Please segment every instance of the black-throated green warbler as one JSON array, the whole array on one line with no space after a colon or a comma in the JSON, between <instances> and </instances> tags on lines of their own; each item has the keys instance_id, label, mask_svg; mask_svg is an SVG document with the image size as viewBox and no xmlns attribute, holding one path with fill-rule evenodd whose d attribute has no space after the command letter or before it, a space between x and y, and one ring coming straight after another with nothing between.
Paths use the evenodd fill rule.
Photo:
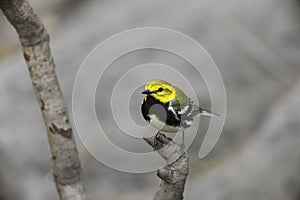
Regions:
<instances>
[{"instance_id":1,"label":"black-throated green warbler","mask_svg":"<svg viewBox=\"0 0 300 200\"><path fill-rule=\"evenodd\" d=\"M143 101L141 109L143 116L150 124L156 128L160 131L169 132L175 132L182 131L186 128L190 127L193 121L193 118L200 115L203 116L216 116L218 115L203 109L194 103L184 92L177 87L172 85L164 80L152 80L147 83L143 92L145 96Z\"/></svg>"}]
</instances>

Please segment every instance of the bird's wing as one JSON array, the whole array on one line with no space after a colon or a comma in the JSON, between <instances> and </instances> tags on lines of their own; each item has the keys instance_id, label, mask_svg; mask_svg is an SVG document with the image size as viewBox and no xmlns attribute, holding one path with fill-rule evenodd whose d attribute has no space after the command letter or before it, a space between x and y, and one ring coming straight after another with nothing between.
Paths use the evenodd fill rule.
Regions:
<instances>
[{"instance_id":1,"label":"bird's wing","mask_svg":"<svg viewBox=\"0 0 300 200\"><path fill-rule=\"evenodd\" d=\"M198 105L194 104L194 103L189 97L189 101L187 105L177 112L183 117L181 118L189 119L194 118L196 116L200 114L200 110Z\"/></svg>"},{"instance_id":2,"label":"bird's wing","mask_svg":"<svg viewBox=\"0 0 300 200\"><path fill-rule=\"evenodd\" d=\"M196 116L200 115L207 116L217 116L219 115L210 112L210 111L203 109L197 105L188 97L186 95L183 91L178 88L174 86L176 89L176 99L170 101L168 110L172 111L172 112L176 117L178 119L182 119L191 120Z\"/></svg>"},{"instance_id":3,"label":"bird's wing","mask_svg":"<svg viewBox=\"0 0 300 200\"><path fill-rule=\"evenodd\" d=\"M215 114L209 111L202 108L197 105L189 98L188 104L184 106L184 107L177 111L177 115L178 114L184 119L191 119L199 115L204 116L218 116L218 114Z\"/></svg>"},{"instance_id":4,"label":"bird's wing","mask_svg":"<svg viewBox=\"0 0 300 200\"><path fill-rule=\"evenodd\" d=\"M190 98L187 98L188 100L189 101L184 104L183 103L179 103L178 99L172 100L169 105L168 110L173 111L171 112L179 118L187 118L195 116L198 114L200 114L200 111L198 106L196 106ZM198 112L198 113L195 112L199 111Z\"/></svg>"}]
</instances>

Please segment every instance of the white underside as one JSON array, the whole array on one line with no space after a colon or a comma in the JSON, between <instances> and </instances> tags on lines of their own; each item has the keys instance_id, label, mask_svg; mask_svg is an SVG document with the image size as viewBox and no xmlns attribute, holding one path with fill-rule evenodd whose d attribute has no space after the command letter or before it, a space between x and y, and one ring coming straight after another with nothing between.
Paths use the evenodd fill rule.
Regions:
<instances>
[{"instance_id":1,"label":"white underside","mask_svg":"<svg viewBox=\"0 0 300 200\"><path fill-rule=\"evenodd\" d=\"M155 115L149 115L150 119L150 124L159 130L166 132L172 132L174 133L179 131L179 132L184 130L184 128L183 127L179 127L169 126L162 122L163 121L158 120L157 116Z\"/></svg>"}]
</instances>

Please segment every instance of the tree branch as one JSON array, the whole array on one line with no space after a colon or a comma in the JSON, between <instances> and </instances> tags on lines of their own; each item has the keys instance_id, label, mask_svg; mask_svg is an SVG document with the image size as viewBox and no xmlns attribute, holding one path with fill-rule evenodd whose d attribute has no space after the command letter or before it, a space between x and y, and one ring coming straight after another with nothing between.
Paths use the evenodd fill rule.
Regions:
<instances>
[{"instance_id":1,"label":"tree branch","mask_svg":"<svg viewBox=\"0 0 300 200\"><path fill-rule=\"evenodd\" d=\"M67 111L67 107L57 80L54 68L55 64L50 51L49 38L47 31L41 21L36 15L29 4L26 0L0 0L0 7L4 14L17 31L22 46L23 52L30 74L35 92L43 115L44 122L47 128L48 138L52 155L52 169L56 186L61 200L82 200L87 199L82 182L82 170L75 143Z\"/></svg>"},{"instance_id":2,"label":"tree branch","mask_svg":"<svg viewBox=\"0 0 300 200\"><path fill-rule=\"evenodd\" d=\"M163 134L159 133L156 137L156 140L154 137L150 138L145 137L144 140L151 146L155 149L157 149L157 153L161 156L167 161L168 165L163 168L158 170L157 175L161 180L159 187L153 199L156 200L182 200L183 198L184 187L189 170L187 152L182 152L182 148L177 144L172 141L172 139L168 138Z\"/></svg>"}]
</instances>

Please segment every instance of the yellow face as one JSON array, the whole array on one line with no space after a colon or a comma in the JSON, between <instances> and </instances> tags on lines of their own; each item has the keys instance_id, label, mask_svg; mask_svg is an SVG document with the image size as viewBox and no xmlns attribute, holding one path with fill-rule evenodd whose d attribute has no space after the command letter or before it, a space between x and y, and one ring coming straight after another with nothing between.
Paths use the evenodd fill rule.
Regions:
<instances>
[{"instance_id":1,"label":"yellow face","mask_svg":"<svg viewBox=\"0 0 300 200\"><path fill-rule=\"evenodd\" d=\"M147 94L147 93L151 95L155 98L163 103L166 103L176 98L176 93L175 89L172 85L165 81L161 80L152 80L147 83L145 87L145 94ZM146 99L147 95L146 97L145 95L145 101Z\"/></svg>"}]
</instances>

